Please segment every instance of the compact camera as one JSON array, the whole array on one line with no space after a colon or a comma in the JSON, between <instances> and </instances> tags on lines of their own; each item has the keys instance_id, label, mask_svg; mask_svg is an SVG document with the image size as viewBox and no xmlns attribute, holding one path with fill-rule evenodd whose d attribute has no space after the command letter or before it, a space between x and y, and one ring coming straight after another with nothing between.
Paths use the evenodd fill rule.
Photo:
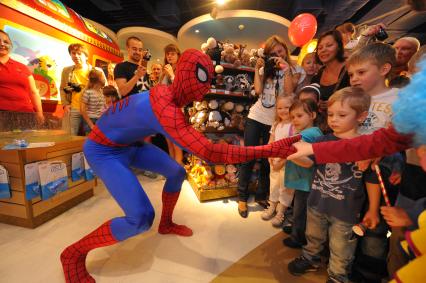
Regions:
<instances>
[{"instance_id":1,"label":"compact camera","mask_svg":"<svg viewBox=\"0 0 426 283\"><path fill-rule=\"evenodd\" d=\"M71 82L68 82L67 85L63 89L66 94L71 94L75 92L81 92L82 88L82 86L80 84Z\"/></svg>"},{"instance_id":2,"label":"compact camera","mask_svg":"<svg viewBox=\"0 0 426 283\"><path fill-rule=\"evenodd\" d=\"M273 77L276 75L280 68L279 64L276 64L275 60L274 59L275 57L279 57L274 53L270 53L272 54L265 54L264 59L265 64L264 67L264 71L265 77Z\"/></svg>"},{"instance_id":3,"label":"compact camera","mask_svg":"<svg viewBox=\"0 0 426 283\"><path fill-rule=\"evenodd\" d=\"M388 35L386 31L381 26L379 30L375 35L376 39L380 41L383 41L388 38Z\"/></svg>"},{"instance_id":4,"label":"compact camera","mask_svg":"<svg viewBox=\"0 0 426 283\"><path fill-rule=\"evenodd\" d=\"M150 60L152 56L152 55L147 48L145 55L143 56L143 60L146 61L150 61Z\"/></svg>"}]
</instances>

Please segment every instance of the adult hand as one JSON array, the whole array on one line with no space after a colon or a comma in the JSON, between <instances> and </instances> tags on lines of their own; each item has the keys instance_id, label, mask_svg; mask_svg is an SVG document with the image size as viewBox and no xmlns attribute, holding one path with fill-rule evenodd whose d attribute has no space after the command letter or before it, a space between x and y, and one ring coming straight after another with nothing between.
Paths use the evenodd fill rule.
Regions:
<instances>
[{"instance_id":1,"label":"adult hand","mask_svg":"<svg viewBox=\"0 0 426 283\"><path fill-rule=\"evenodd\" d=\"M164 67L164 71L169 78L170 76L170 78L174 76L174 72L172 66L170 64L166 64Z\"/></svg>"},{"instance_id":2,"label":"adult hand","mask_svg":"<svg viewBox=\"0 0 426 283\"><path fill-rule=\"evenodd\" d=\"M370 26L360 34L363 36L365 36L369 37L373 36L378 33L381 28L384 29L387 27L382 23L381 23L374 25Z\"/></svg>"},{"instance_id":3,"label":"adult hand","mask_svg":"<svg viewBox=\"0 0 426 283\"><path fill-rule=\"evenodd\" d=\"M273 59L275 63L276 66L279 66L280 69L284 71L289 70L289 66L288 62L287 62L281 57L273 57Z\"/></svg>"},{"instance_id":4,"label":"adult hand","mask_svg":"<svg viewBox=\"0 0 426 283\"><path fill-rule=\"evenodd\" d=\"M255 69L259 70L260 68L264 66L265 62L264 63L264 59L259 57L256 62Z\"/></svg>"},{"instance_id":5,"label":"adult hand","mask_svg":"<svg viewBox=\"0 0 426 283\"><path fill-rule=\"evenodd\" d=\"M292 145L296 148L297 152L287 157L287 160L291 160L302 157L307 156L314 154L312 144L302 141L300 141L295 143Z\"/></svg>"},{"instance_id":6,"label":"adult hand","mask_svg":"<svg viewBox=\"0 0 426 283\"><path fill-rule=\"evenodd\" d=\"M42 112L37 112L36 115L37 124L40 125L41 125L45 122L45 118Z\"/></svg>"},{"instance_id":7,"label":"adult hand","mask_svg":"<svg viewBox=\"0 0 426 283\"><path fill-rule=\"evenodd\" d=\"M406 227L410 226L414 224L410 218L409 217L405 210L399 207L392 207L382 206L380 209L383 216L388 225L392 227Z\"/></svg>"},{"instance_id":8,"label":"adult hand","mask_svg":"<svg viewBox=\"0 0 426 283\"><path fill-rule=\"evenodd\" d=\"M147 72L147 68L145 66L141 65L139 65L135 73L135 75L139 78L143 77L146 73Z\"/></svg>"}]
</instances>

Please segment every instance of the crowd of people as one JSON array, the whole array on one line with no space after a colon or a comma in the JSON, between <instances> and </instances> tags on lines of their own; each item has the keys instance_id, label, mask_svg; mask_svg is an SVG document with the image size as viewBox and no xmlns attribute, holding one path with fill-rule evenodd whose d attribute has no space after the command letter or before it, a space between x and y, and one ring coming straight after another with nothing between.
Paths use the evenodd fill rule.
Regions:
<instances>
[{"instance_id":1,"label":"crowd of people","mask_svg":"<svg viewBox=\"0 0 426 283\"><path fill-rule=\"evenodd\" d=\"M425 56L419 41L412 37L401 37L392 45L379 41L377 34L385 28L382 24L367 27L355 40L356 27L347 23L320 35L315 52L306 54L299 67L292 61L285 41L278 34L266 39L264 52L274 60L276 71L265 72L265 59L258 58L255 66L254 87L258 99L250 108L244 130L244 146L259 146L271 144L284 138L300 134L304 142L297 145L298 155L290 160L274 157L261 159L260 172L254 200L264 208L261 218L290 235L282 241L285 246L301 250L301 254L287 265L289 272L295 276L318 270L324 257L328 263L328 282L380 282L385 278L390 278L411 259L398 247L405 231L416 228L418 215L425 210L426 191L422 190L426 177L415 151L405 144L395 150L372 143L381 139L373 137L382 134L383 141L390 142L385 136L396 131L392 125L394 105L401 95L411 95L399 90L410 84L410 79L420 70L419 63ZM148 74L146 51L140 38L131 36L126 41L128 60L109 67L106 73L88 63L88 51L83 44L71 44L68 50L74 65L63 69L60 90L65 116L70 121L71 135L88 135L106 109L116 101L146 91L157 85L172 85L177 75L177 64L181 53L177 45L171 44L164 47L164 64L152 63ZM0 29L0 111L35 112L39 124L44 120L40 98L33 78L27 68L9 57L13 41ZM240 164L238 191L238 213L243 218L249 217L249 183L255 159ZM182 164L182 149L167 138L168 153L178 164ZM380 181L374 168L379 167L392 207L386 207L380 188ZM353 227L360 223L365 229L364 237L358 237L353 232ZM368 147L363 152L359 147Z\"/></svg>"}]
</instances>

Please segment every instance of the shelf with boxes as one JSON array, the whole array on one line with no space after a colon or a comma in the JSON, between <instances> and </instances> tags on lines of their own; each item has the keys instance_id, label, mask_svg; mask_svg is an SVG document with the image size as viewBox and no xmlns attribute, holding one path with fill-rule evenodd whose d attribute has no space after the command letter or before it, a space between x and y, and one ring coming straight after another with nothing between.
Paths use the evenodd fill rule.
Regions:
<instances>
[{"instance_id":1,"label":"shelf with boxes","mask_svg":"<svg viewBox=\"0 0 426 283\"><path fill-rule=\"evenodd\" d=\"M210 92L206 94L203 101L194 103L192 107L188 109L189 120L195 129L202 133L210 140L214 143L226 143L236 145L243 145L244 124L250 108L255 99L252 93L254 77L254 68L242 66L237 67L232 64L222 62L223 71L215 76ZM230 197L237 195L239 165L225 164L208 164L193 155L188 158L190 164L186 165L188 180L199 200L202 201Z\"/></svg>"},{"instance_id":2,"label":"shelf with boxes","mask_svg":"<svg viewBox=\"0 0 426 283\"><path fill-rule=\"evenodd\" d=\"M64 212L81 202L93 196L93 189L96 185L96 178L83 178L73 181L71 171L71 160L73 154L81 152L85 138L81 137L70 137L68 141L57 142L52 146L40 148L32 148L17 150L1 150L0 163L7 170L9 179L10 191L10 197L0 199L0 222L31 228L34 228ZM46 190L37 196L28 197L29 189L26 179L26 173L25 168L27 164L38 162L56 165L57 168L61 167L65 171L63 178L65 182L61 180L63 186L55 186L54 190L47 188L53 184L46 185ZM53 191L48 195L42 195L48 191Z\"/></svg>"}]
</instances>

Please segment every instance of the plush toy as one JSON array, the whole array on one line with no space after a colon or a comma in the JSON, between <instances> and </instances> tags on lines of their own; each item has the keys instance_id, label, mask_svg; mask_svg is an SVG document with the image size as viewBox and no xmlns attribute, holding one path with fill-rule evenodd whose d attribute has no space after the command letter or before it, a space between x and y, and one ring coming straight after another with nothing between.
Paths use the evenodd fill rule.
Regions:
<instances>
[{"instance_id":1,"label":"plush toy","mask_svg":"<svg viewBox=\"0 0 426 283\"><path fill-rule=\"evenodd\" d=\"M223 75L221 74L217 74L216 77L216 83L215 88L218 89L223 89L225 88L225 84Z\"/></svg>"},{"instance_id":2,"label":"plush toy","mask_svg":"<svg viewBox=\"0 0 426 283\"><path fill-rule=\"evenodd\" d=\"M224 165L215 165L214 167L214 171L216 184L216 188L224 187L227 186L227 182L225 178L226 170L226 169Z\"/></svg>"},{"instance_id":3,"label":"plush toy","mask_svg":"<svg viewBox=\"0 0 426 283\"><path fill-rule=\"evenodd\" d=\"M222 111L231 112L234 108L234 103L232 101L228 101L226 102L221 105L221 109Z\"/></svg>"},{"instance_id":4,"label":"plush toy","mask_svg":"<svg viewBox=\"0 0 426 283\"><path fill-rule=\"evenodd\" d=\"M238 113L242 113L244 110L244 106L241 104L236 104L235 107L235 111Z\"/></svg>"},{"instance_id":5,"label":"plush toy","mask_svg":"<svg viewBox=\"0 0 426 283\"><path fill-rule=\"evenodd\" d=\"M251 56L249 51L245 49L244 50L241 55L241 64L244 66L251 66Z\"/></svg>"},{"instance_id":6,"label":"plush toy","mask_svg":"<svg viewBox=\"0 0 426 283\"><path fill-rule=\"evenodd\" d=\"M234 52L234 47L233 45L228 43L223 45L223 50L221 53L222 61L223 61L230 64L234 64L234 63L237 59L237 57Z\"/></svg>"},{"instance_id":7,"label":"plush toy","mask_svg":"<svg viewBox=\"0 0 426 283\"><path fill-rule=\"evenodd\" d=\"M249 92L251 88L251 84L249 80L248 74L238 74L235 78L234 87L234 91L242 92L247 93Z\"/></svg>"},{"instance_id":8,"label":"plush toy","mask_svg":"<svg viewBox=\"0 0 426 283\"><path fill-rule=\"evenodd\" d=\"M212 127L218 130L222 123L222 117L219 111L215 110L212 111L210 111L208 115L208 121L207 125L208 127Z\"/></svg>"},{"instance_id":9,"label":"plush toy","mask_svg":"<svg viewBox=\"0 0 426 283\"><path fill-rule=\"evenodd\" d=\"M207 101L202 101L200 102L198 101L194 103L194 106L197 111L202 111L200 110L208 109Z\"/></svg>"},{"instance_id":10,"label":"plush toy","mask_svg":"<svg viewBox=\"0 0 426 283\"><path fill-rule=\"evenodd\" d=\"M196 130L204 131L206 126L206 122L208 118L208 111L204 109L205 110L198 111L195 115L190 118L190 122Z\"/></svg>"},{"instance_id":11,"label":"plush toy","mask_svg":"<svg viewBox=\"0 0 426 283\"><path fill-rule=\"evenodd\" d=\"M236 174L237 172L237 167L231 164L227 164L229 165L226 165L226 171L225 178L228 182L230 186L234 186L238 184L238 178Z\"/></svg>"},{"instance_id":12,"label":"plush toy","mask_svg":"<svg viewBox=\"0 0 426 283\"><path fill-rule=\"evenodd\" d=\"M224 81L226 90L231 90L233 89L235 80L234 76L228 75L224 77Z\"/></svg>"},{"instance_id":13,"label":"plush toy","mask_svg":"<svg viewBox=\"0 0 426 283\"><path fill-rule=\"evenodd\" d=\"M211 100L208 102L208 105L209 109L214 110L218 109L219 104L218 104L217 100L213 100L215 99Z\"/></svg>"}]
</instances>

